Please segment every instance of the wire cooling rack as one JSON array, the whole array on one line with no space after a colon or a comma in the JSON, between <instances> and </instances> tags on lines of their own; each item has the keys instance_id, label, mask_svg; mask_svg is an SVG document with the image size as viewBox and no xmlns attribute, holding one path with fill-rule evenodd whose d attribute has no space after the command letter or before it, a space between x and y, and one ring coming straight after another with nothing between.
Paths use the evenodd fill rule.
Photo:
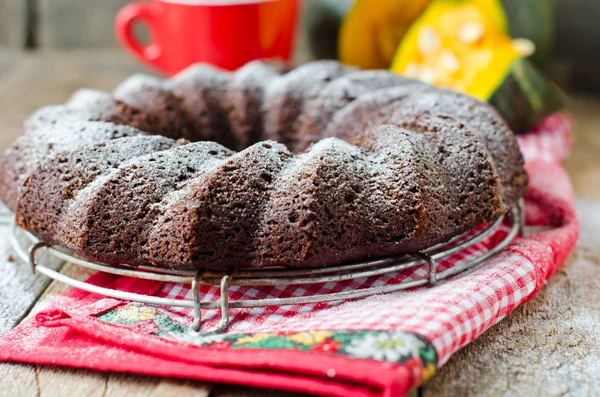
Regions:
<instances>
[{"instance_id":1,"label":"wire cooling rack","mask_svg":"<svg viewBox=\"0 0 600 397\"><path fill-rule=\"evenodd\" d=\"M226 273L207 270L197 271L181 271L143 266L133 268L110 266L85 260L58 246L53 246L41 241L32 234L18 227L12 221L10 237L11 244L19 258L30 267L31 271L43 274L55 280L86 291L109 297L155 305L191 308L195 319L189 331L201 335L220 333L225 330L230 322L229 309L303 304L337 300L353 299L392 292L424 285L435 286L438 280L442 280L478 266L507 246L519 233L523 235L524 227L523 204L522 199L507 215L511 221L510 230L500 242L474 259L440 272L436 272L436 262L480 242L499 228L505 217L501 216L478 233L472 236L462 235L414 254L368 260L321 268L299 269L272 268L266 269L241 269ZM229 289L230 285L243 286L270 286L293 285L335 282L398 272L418 266L427 266L428 276L394 284L346 291L296 297L229 301ZM172 299L121 291L90 284L60 273L37 261L37 253L44 251L57 258L87 269L136 278L192 285L193 299ZM221 318L217 326L210 330L201 331L202 320L201 313L202 308L221 309ZM220 285L220 300L215 302L202 301L199 285Z\"/></svg>"}]
</instances>

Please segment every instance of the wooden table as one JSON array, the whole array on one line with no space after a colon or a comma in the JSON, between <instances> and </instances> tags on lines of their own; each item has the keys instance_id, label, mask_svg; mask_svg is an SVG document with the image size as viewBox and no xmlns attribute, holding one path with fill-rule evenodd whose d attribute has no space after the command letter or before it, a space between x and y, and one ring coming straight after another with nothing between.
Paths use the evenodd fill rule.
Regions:
<instances>
[{"instance_id":1,"label":"wooden table","mask_svg":"<svg viewBox=\"0 0 600 397\"><path fill-rule=\"evenodd\" d=\"M582 238L571 258L533 301L521 307L475 342L455 355L430 382L419 390L420 396L511 395L600 395L600 335L595 329L600 322L600 146L600 99L575 97L572 108L578 118L575 154L567 164L579 198L577 204L582 224ZM86 87L110 90L125 78L141 69L119 51L25 53L0 52L0 150L4 150L19 132L22 121L39 106L64 102L75 88ZM0 364L0 394L30 396L155 396L168 395L215 396L292 396L296 394L264 390L149 377L30 365ZM32 276L11 261L6 228L0 228L0 270L4 276L0 279L0 333L6 332L26 316L47 305L67 288L41 277ZM72 273L72 266L55 263L63 272Z\"/></svg>"}]
</instances>

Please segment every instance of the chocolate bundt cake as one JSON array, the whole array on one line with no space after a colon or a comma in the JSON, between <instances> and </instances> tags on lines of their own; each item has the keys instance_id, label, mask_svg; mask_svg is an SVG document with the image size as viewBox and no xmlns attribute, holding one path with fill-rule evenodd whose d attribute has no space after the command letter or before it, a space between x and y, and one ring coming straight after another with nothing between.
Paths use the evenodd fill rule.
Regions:
<instances>
[{"instance_id":1,"label":"chocolate bundt cake","mask_svg":"<svg viewBox=\"0 0 600 397\"><path fill-rule=\"evenodd\" d=\"M7 152L0 167L0 198L16 213L16 223L48 243L64 246L87 258L110 264L150 265L181 269L224 269L271 266L325 266L365 258L412 253L444 241L507 212L526 191L527 179L517 141L505 122L491 106L455 92L435 88L385 71L359 71L329 60L306 64L286 73L262 62L253 62L232 73L199 64L166 81L137 74L121 84L112 94L88 89L77 91L65 105L46 107L33 114L25 124L23 133Z\"/></svg>"}]
</instances>

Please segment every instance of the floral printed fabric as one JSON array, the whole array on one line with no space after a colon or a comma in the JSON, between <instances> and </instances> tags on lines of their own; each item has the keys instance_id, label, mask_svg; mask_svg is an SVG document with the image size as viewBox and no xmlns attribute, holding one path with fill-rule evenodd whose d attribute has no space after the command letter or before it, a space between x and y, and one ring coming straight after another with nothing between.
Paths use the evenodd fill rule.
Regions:
<instances>
[{"instance_id":1,"label":"floral printed fabric","mask_svg":"<svg viewBox=\"0 0 600 397\"><path fill-rule=\"evenodd\" d=\"M405 332L358 330L315 330L293 333L222 334L199 336L189 331L187 327L166 315L161 310L139 303L129 303L101 315L97 318L103 321L128 327L138 332L157 337L169 338L199 346L214 349L279 349L307 351L335 354L361 359L370 359L395 363L409 367L420 381L425 381L434 374L437 364L437 356L434 348L426 339L413 333Z\"/></svg>"}]
</instances>

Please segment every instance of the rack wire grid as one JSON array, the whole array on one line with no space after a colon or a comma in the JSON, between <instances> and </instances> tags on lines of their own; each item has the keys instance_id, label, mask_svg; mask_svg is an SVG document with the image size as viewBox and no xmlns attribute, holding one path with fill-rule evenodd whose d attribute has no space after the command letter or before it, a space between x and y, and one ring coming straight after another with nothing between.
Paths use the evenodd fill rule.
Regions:
<instances>
[{"instance_id":1,"label":"rack wire grid","mask_svg":"<svg viewBox=\"0 0 600 397\"><path fill-rule=\"evenodd\" d=\"M194 319L189 331L202 336L223 332L230 323L229 309L304 304L338 300L356 299L378 294L382 294L425 285L435 286L438 281L451 277L480 265L507 246L520 234L524 235L524 205L521 199L507 214L511 221L510 229L504 238L487 251L472 259L440 272L436 272L436 262L480 242L497 230L506 217L500 216L478 233L466 238L467 233L417 253L361 261L319 268L303 268L291 269L281 268L241 269L228 272L220 272L208 270L192 271L162 269L148 266L128 267L116 267L86 260L60 247L43 242L29 232L16 226L12 217L6 214L1 222L6 222L9 218L11 225L10 242L18 257L35 273L40 273L56 281L93 293L118 299L155 305L191 308ZM229 301L229 289L231 285L260 287L335 282L398 272L418 266L428 266L428 275L422 278L403 281L396 284L297 297ZM172 299L128 292L93 285L61 273L36 260L37 253L43 250L59 259L87 269L142 279L178 283L191 284L193 299ZM221 318L217 326L210 330L201 331L202 325L201 309L221 309ZM217 302L202 301L199 285L220 285L220 298Z\"/></svg>"}]
</instances>

